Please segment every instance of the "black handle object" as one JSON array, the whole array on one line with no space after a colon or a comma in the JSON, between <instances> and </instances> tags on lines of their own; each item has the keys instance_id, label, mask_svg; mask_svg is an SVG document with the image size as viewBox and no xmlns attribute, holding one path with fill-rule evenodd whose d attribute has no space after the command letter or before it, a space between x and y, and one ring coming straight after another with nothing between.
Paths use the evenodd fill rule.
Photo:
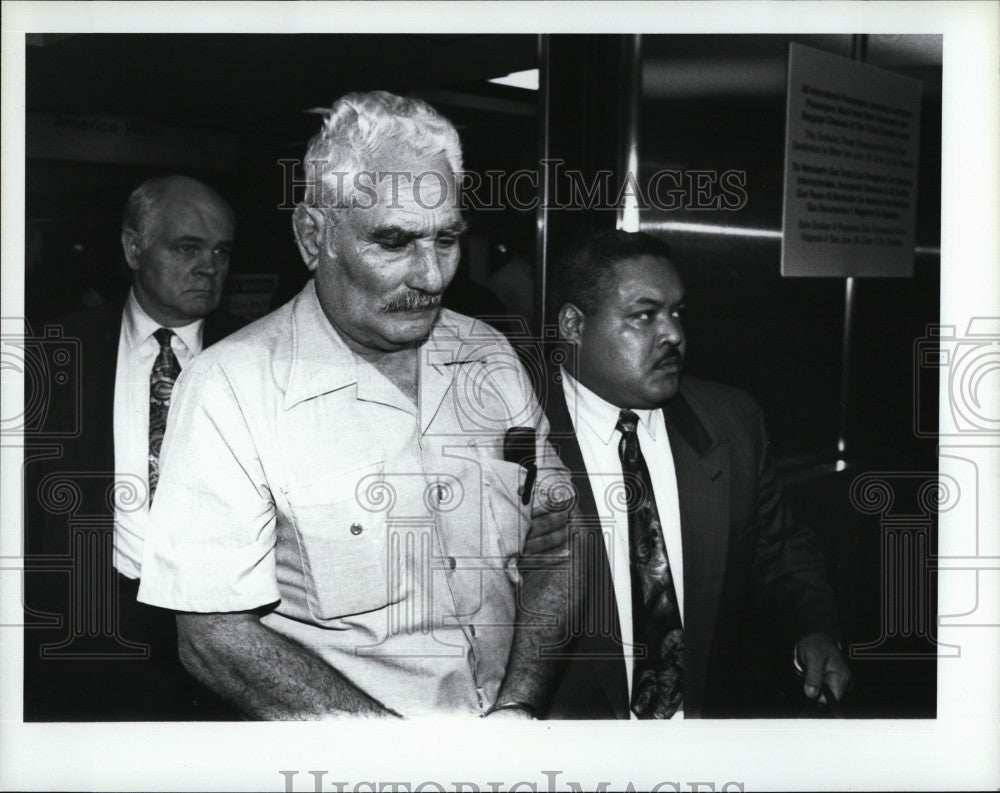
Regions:
<instances>
[{"instance_id":1,"label":"black handle object","mask_svg":"<svg viewBox=\"0 0 1000 793\"><path fill-rule=\"evenodd\" d=\"M537 473L535 458L536 430L532 427L513 427L507 430L504 440L504 458L506 462L518 464L526 468L527 473L521 494L522 504L526 505L530 503L534 484Z\"/></svg>"}]
</instances>

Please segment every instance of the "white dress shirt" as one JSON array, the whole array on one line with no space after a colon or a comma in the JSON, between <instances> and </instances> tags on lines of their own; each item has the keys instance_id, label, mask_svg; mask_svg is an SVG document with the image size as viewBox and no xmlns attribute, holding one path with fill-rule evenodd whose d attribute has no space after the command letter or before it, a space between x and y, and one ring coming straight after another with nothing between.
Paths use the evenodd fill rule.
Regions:
<instances>
[{"instance_id":1,"label":"white dress shirt","mask_svg":"<svg viewBox=\"0 0 1000 793\"><path fill-rule=\"evenodd\" d=\"M616 595L617 610L626 654L626 669L629 692L632 686L633 662L628 656L633 640L628 518L625 501L622 467L618 451L621 434L616 428L621 409L609 403L579 383L563 369L563 389L598 511ZM637 431L640 447L648 468L673 578L682 624L684 612L684 589L682 544L677 486L673 459L662 411L633 409L639 420Z\"/></svg>"},{"instance_id":2,"label":"white dress shirt","mask_svg":"<svg viewBox=\"0 0 1000 793\"><path fill-rule=\"evenodd\" d=\"M113 564L119 572L129 578L139 578L149 511L148 486L149 410L150 375L160 347L153 335L161 326L144 311L130 289L124 308L119 340L114 398L114 439L116 479L119 485L116 490ZM203 318L182 327L175 327L171 345L182 369L202 350Z\"/></svg>"}]
</instances>

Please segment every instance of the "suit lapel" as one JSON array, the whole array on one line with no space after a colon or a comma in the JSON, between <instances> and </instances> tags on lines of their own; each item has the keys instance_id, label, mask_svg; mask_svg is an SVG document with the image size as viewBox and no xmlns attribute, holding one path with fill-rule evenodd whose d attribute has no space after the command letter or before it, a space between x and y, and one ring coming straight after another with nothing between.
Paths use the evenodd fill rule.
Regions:
<instances>
[{"instance_id":1,"label":"suit lapel","mask_svg":"<svg viewBox=\"0 0 1000 793\"><path fill-rule=\"evenodd\" d=\"M117 373L117 363L123 312L123 305L114 304L100 322L100 336L90 358L90 373L86 379L88 392L83 395L84 400L90 398L98 417L93 423L93 432L89 440L95 460L98 464L97 471L115 472L114 437L114 403Z\"/></svg>"},{"instance_id":2,"label":"suit lapel","mask_svg":"<svg viewBox=\"0 0 1000 793\"><path fill-rule=\"evenodd\" d=\"M81 379L77 419L80 429L79 435L63 442L59 469L63 471L83 471L108 477L109 485L116 469L114 442L114 409L119 347L124 307L124 298L99 307L66 317L64 328L67 338L79 345L79 375ZM216 312L206 319L203 336L206 347L235 329L235 321ZM111 514L113 510L104 497L106 485L103 481L96 490L100 499L102 514Z\"/></svg>"},{"instance_id":3,"label":"suit lapel","mask_svg":"<svg viewBox=\"0 0 1000 793\"><path fill-rule=\"evenodd\" d=\"M693 716L700 712L704 696L705 678L717 617L728 550L729 479L728 450L725 445L714 441L683 394L678 394L663 410L676 473L681 522L684 570L684 623L686 656L685 713Z\"/></svg>"},{"instance_id":4,"label":"suit lapel","mask_svg":"<svg viewBox=\"0 0 1000 793\"><path fill-rule=\"evenodd\" d=\"M605 615L611 618L610 633L601 627L595 633L596 641L601 647L594 647L595 639L589 639L585 653L594 652L602 657L617 656L618 663L599 665L605 673L598 675L600 686L617 718L629 719L628 696L624 654L621 646L615 639L620 639L621 633L611 571L607 556L598 513L587 471L566 402L561 381L549 379L547 412L550 422L550 439L564 465L570 470L577 497L577 511L584 524L575 552L583 555L583 583L586 593L584 619L588 626L600 626L607 621Z\"/></svg>"}]
</instances>

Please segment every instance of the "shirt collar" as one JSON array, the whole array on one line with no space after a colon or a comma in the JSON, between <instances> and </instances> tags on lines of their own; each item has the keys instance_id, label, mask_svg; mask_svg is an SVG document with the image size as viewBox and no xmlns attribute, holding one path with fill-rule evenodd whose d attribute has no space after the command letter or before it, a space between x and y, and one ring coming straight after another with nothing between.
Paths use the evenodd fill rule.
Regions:
<instances>
[{"instance_id":1,"label":"shirt collar","mask_svg":"<svg viewBox=\"0 0 1000 793\"><path fill-rule=\"evenodd\" d=\"M611 444L622 409L605 400L583 385L562 368L561 370L567 393L567 404L576 406L571 412L577 432L582 424L606 445ZM644 426L651 439L656 440L657 428L663 423L653 419L661 412L657 409L639 409L630 409L638 416L640 426Z\"/></svg>"},{"instance_id":2,"label":"shirt collar","mask_svg":"<svg viewBox=\"0 0 1000 793\"><path fill-rule=\"evenodd\" d=\"M162 326L158 323L142 308L134 294L134 289L130 289L126 301L123 314L123 327L126 341L131 350L136 350L143 344ZM186 325L171 328L188 350L195 355L201 352L202 346L202 333L204 322L202 317Z\"/></svg>"},{"instance_id":3,"label":"shirt collar","mask_svg":"<svg viewBox=\"0 0 1000 793\"><path fill-rule=\"evenodd\" d=\"M294 300L292 314L291 364L284 402L285 410L306 400L359 382L359 359L331 324L323 311L316 293L314 280L310 280ZM421 393L431 388L436 405L452 380L456 364L470 363L482 359L476 344L469 344L469 326L474 327L472 319L442 309L429 336L418 352L418 364L421 368ZM367 384L371 380L369 372L361 378ZM421 410L428 418L430 414Z\"/></svg>"}]
</instances>

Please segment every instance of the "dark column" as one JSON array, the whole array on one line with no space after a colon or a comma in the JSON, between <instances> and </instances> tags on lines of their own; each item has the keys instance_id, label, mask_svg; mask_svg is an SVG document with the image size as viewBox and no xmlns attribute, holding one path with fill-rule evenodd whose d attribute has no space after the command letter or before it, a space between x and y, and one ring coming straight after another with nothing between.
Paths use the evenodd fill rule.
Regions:
<instances>
[{"instance_id":1,"label":"dark column","mask_svg":"<svg viewBox=\"0 0 1000 793\"><path fill-rule=\"evenodd\" d=\"M582 234L601 228L614 228L617 220L616 199L622 187L629 107L634 37L625 35L548 35L541 42L542 102L540 157L543 161L540 186L547 187L547 209L540 213L540 247L539 266L546 275L546 285L550 276L553 257ZM579 187L571 188L571 177Z\"/></svg>"}]
</instances>

